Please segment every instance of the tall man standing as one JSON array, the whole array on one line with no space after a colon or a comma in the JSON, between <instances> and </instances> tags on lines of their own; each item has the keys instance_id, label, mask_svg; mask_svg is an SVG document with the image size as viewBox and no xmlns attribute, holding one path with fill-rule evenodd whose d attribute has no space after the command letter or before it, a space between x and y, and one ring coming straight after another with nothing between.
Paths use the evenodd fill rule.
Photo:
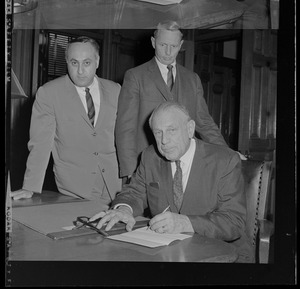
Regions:
<instances>
[{"instance_id":1,"label":"tall man standing","mask_svg":"<svg viewBox=\"0 0 300 289\"><path fill-rule=\"evenodd\" d=\"M118 166L115 145L114 133L118 98L120 90L120 85L109 80L98 78L95 73L99 65L99 46L95 40L83 36L69 42L66 51L66 59L68 70L68 74L47 83L38 89L32 112L30 131L30 139L28 146L30 153L27 160L27 166L22 189L11 194L14 199L29 198L35 193L41 193L48 161L51 152L54 160L54 171L56 183L59 191L63 194L91 200L99 200L107 204L113 200L116 194L121 188L121 181L118 177Z\"/></svg>"},{"instance_id":2,"label":"tall man standing","mask_svg":"<svg viewBox=\"0 0 300 289\"><path fill-rule=\"evenodd\" d=\"M211 143L228 146L227 145L217 126L214 122L208 111L207 105L203 96L203 89L199 76L195 73L176 63L176 58L183 43L182 34L177 23L173 21L164 23L158 25L151 40L152 45L155 50L155 56L149 61L126 72L120 94L118 104L118 110L116 124L116 141L118 158L120 169L120 175L123 179L123 183L127 181L135 170L138 163L138 158L142 150L154 142L153 136L147 122L149 116L156 106L165 101L172 100L177 101L185 106L196 123L196 131L204 141Z\"/></svg>"}]
</instances>

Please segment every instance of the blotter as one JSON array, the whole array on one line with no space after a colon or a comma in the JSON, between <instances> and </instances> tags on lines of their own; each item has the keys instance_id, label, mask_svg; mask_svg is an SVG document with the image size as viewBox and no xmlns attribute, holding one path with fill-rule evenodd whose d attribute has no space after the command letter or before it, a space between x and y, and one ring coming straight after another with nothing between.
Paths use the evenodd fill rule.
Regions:
<instances>
[{"instance_id":1,"label":"blotter","mask_svg":"<svg viewBox=\"0 0 300 289\"><path fill-rule=\"evenodd\" d=\"M192 237L192 235L182 234L157 233L153 231L147 227L143 227L132 231L117 235L106 237L109 239L137 244L143 246L154 248L156 247L168 245L174 241L179 240L184 240L184 239Z\"/></svg>"}]
</instances>

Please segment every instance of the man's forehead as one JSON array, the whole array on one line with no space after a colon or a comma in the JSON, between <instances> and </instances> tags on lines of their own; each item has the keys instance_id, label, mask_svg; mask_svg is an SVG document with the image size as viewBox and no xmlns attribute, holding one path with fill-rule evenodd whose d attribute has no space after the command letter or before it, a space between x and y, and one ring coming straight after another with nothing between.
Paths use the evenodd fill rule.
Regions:
<instances>
[{"instance_id":1,"label":"man's forehead","mask_svg":"<svg viewBox=\"0 0 300 289\"><path fill-rule=\"evenodd\" d=\"M178 125L178 124L182 118L179 114L176 114L177 112L173 110L174 111L170 111L168 110L166 111L162 111L155 115L153 122L154 123L154 127L164 128L172 126Z\"/></svg>"}]
</instances>

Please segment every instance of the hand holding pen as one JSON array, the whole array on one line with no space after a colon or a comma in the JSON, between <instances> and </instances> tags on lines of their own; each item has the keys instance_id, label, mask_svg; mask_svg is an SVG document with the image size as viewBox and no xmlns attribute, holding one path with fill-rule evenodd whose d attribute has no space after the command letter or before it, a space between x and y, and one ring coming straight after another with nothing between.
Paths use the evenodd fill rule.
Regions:
<instances>
[{"instance_id":1,"label":"hand holding pen","mask_svg":"<svg viewBox=\"0 0 300 289\"><path fill-rule=\"evenodd\" d=\"M157 224L156 225L157 221L155 220L160 218L158 217L162 215L169 210L170 206L170 205L164 209L162 213L159 214L150 220L149 225L147 229L151 229L155 231L160 232L166 228L163 228L167 226L163 225L159 228L157 229L155 228ZM151 227L154 225L154 226L152 229ZM159 219L158 221L160 221Z\"/></svg>"}]
</instances>

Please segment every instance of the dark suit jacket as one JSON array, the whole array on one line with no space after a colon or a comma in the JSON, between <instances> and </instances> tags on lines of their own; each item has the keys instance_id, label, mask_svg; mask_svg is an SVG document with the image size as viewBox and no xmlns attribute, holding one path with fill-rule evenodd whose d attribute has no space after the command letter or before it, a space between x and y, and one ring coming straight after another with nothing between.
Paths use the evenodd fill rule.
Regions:
<instances>
[{"instance_id":1,"label":"dark suit jacket","mask_svg":"<svg viewBox=\"0 0 300 289\"><path fill-rule=\"evenodd\" d=\"M120 90L120 85L111 81L98 78L100 93L100 110L96 125L92 126L74 85L68 76L63 76L47 83L38 89L32 112L30 132L30 139L28 146L30 152L27 162L27 167L24 178L23 188L36 192L41 192L47 166L51 151L54 159L54 171L57 186L60 192L67 195L78 196L89 199L97 176L96 172L100 170L112 199L121 188L121 181L118 177L118 165L115 146L114 132L118 97Z\"/></svg>"},{"instance_id":2,"label":"dark suit jacket","mask_svg":"<svg viewBox=\"0 0 300 289\"><path fill-rule=\"evenodd\" d=\"M209 114L207 106L203 96L203 89L200 79L197 74L178 64L176 66L176 77L172 93L170 92L161 75L160 71L154 57L152 60L132 69L128 70L125 75L118 102L118 110L116 124L116 139L117 151L121 177L129 175L133 173L137 166L138 157L142 150L146 148L149 144L155 143L153 136L148 124L148 119L154 108L164 101L172 100L173 99L186 106L189 111L191 117L196 123L196 130L200 135L202 139L208 142L223 145L227 145L218 128Z\"/></svg>"},{"instance_id":3,"label":"dark suit jacket","mask_svg":"<svg viewBox=\"0 0 300 289\"><path fill-rule=\"evenodd\" d=\"M187 185L184 194L182 206L179 213L174 203L172 189L172 175L170 162L161 157L153 146L148 147L142 154L141 161L137 170L133 176L129 185L125 186L120 194L118 194L112 205L123 203L130 205L133 210L134 216L142 215L145 209L149 207L151 216L161 213L169 204L171 212L187 215L190 220L195 232L208 237L231 241L241 238L244 240L239 242L239 246L244 246L244 243L248 241L245 236L246 202L245 196L243 192L244 188L244 183L241 168L241 161L239 155L228 147L210 144L204 142L200 140L196 140L196 149ZM252 255L251 248L248 248L247 254Z\"/></svg>"}]
</instances>

